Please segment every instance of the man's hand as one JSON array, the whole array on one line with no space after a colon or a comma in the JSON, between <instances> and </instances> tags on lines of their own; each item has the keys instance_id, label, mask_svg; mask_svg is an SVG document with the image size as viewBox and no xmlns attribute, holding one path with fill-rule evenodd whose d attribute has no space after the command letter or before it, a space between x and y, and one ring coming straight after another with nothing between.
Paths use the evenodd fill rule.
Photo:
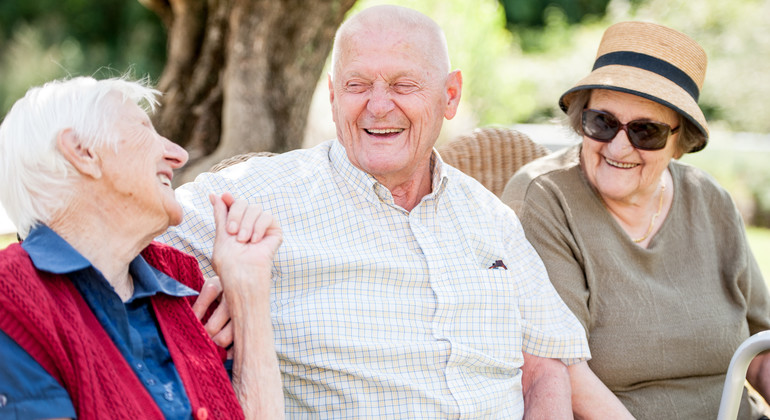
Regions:
<instances>
[{"instance_id":1,"label":"man's hand","mask_svg":"<svg viewBox=\"0 0 770 420\"><path fill-rule=\"evenodd\" d=\"M221 347L226 348L232 344L233 340L233 328L229 321L231 317L227 303L227 301L222 294L222 286L219 277L215 276L206 280L192 308L197 318L202 321L211 305L218 301L218 305L206 322L204 326L207 332L214 342Z\"/></svg>"}]
</instances>

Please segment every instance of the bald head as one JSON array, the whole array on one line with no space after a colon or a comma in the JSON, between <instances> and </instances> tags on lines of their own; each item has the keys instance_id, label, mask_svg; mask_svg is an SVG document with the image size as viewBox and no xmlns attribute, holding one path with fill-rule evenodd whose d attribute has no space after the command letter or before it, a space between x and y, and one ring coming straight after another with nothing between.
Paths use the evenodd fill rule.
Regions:
<instances>
[{"instance_id":1,"label":"bald head","mask_svg":"<svg viewBox=\"0 0 770 420\"><path fill-rule=\"evenodd\" d=\"M365 9L352 17L341 25L335 36L332 54L332 69L331 74L333 78L337 77L341 57L347 51L352 40L367 34L374 35L382 39L392 39L394 43L405 40L417 44L416 47L425 52L424 56L435 68L439 73L446 74L450 72L450 65L446 40L443 32L436 22L423 14L412 9L390 5L382 5Z\"/></svg>"},{"instance_id":2,"label":"bald head","mask_svg":"<svg viewBox=\"0 0 770 420\"><path fill-rule=\"evenodd\" d=\"M409 211L432 189L431 164L433 146L438 138L444 119L454 118L461 97L462 77L459 70L450 72L446 43L441 29L429 18L413 10L392 6L381 6L368 9L354 16L341 26L335 39L332 72L329 78L329 98L339 143L343 146L352 165L374 177L394 194L396 204Z\"/></svg>"}]
</instances>

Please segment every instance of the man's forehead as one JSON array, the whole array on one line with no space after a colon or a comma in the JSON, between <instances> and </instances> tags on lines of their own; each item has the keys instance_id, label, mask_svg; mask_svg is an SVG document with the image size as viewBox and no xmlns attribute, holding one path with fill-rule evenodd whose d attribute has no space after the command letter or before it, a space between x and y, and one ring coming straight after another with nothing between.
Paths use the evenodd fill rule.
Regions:
<instances>
[{"instance_id":1,"label":"man's forehead","mask_svg":"<svg viewBox=\"0 0 770 420\"><path fill-rule=\"evenodd\" d=\"M374 68L391 69L400 65L404 69L415 67L425 70L433 76L449 73L449 61L443 33L430 19L414 11L400 8L383 7L363 12L364 16L357 18L342 27L336 39L333 72L335 76L341 77L352 68L358 67L365 68L369 71ZM390 66L385 61L401 62Z\"/></svg>"},{"instance_id":2,"label":"man's forehead","mask_svg":"<svg viewBox=\"0 0 770 420\"><path fill-rule=\"evenodd\" d=\"M414 69L397 69L390 71L390 69L380 68L369 69L347 68L342 68L342 72L341 77L345 80L360 78L365 79L382 78L388 80L403 78L423 78L425 72Z\"/></svg>"},{"instance_id":3,"label":"man's forehead","mask_svg":"<svg viewBox=\"0 0 770 420\"><path fill-rule=\"evenodd\" d=\"M385 38L371 37L369 42L366 38L359 38L349 43L345 48L341 49L338 63L343 71L348 68L395 67L403 67L404 69L412 67L421 68L434 65L431 61L435 56L428 43L414 38L399 36Z\"/></svg>"}]
</instances>

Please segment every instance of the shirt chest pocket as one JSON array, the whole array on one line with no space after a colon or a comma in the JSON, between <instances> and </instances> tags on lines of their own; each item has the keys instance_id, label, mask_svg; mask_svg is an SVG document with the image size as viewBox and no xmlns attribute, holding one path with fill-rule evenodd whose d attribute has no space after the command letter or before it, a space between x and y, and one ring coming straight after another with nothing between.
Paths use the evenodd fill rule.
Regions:
<instances>
[{"instance_id":1,"label":"shirt chest pocket","mask_svg":"<svg viewBox=\"0 0 770 420\"><path fill-rule=\"evenodd\" d=\"M451 297L445 299L451 306L445 311L450 314L447 330L455 345L465 346L479 357L486 357L505 363L511 363L521 357L519 352L511 349L521 349L522 329L516 293L516 284L509 270L499 269L476 269L457 274L452 280L455 287ZM438 314L442 314L441 307L442 297L437 292L439 304Z\"/></svg>"}]
</instances>

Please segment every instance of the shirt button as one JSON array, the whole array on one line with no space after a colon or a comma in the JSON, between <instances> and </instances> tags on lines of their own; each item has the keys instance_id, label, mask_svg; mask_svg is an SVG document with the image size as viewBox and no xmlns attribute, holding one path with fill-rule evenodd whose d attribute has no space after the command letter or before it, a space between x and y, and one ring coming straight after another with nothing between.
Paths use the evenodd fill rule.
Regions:
<instances>
[{"instance_id":1,"label":"shirt button","mask_svg":"<svg viewBox=\"0 0 770 420\"><path fill-rule=\"evenodd\" d=\"M138 362L136 365L136 366L138 370L142 370L144 366L141 362Z\"/></svg>"},{"instance_id":2,"label":"shirt button","mask_svg":"<svg viewBox=\"0 0 770 420\"><path fill-rule=\"evenodd\" d=\"M166 391L163 396L169 402L174 400L174 396L172 392L170 391Z\"/></svg>"},{"instance_id":3,"label":"shirt button","mask_svg":"<svg viewBox=\"0 0 770 420\"><path fill-rule=\"evenodd\" d=\"M6 395L4 394L0 394L0 407L3 407L7 405L8 400Z\"/></svg>"},{"instance_id":4,"label":"shirt button","mask_svg":"<svg viewBox=\"0 0 770 420\"><path fill-rule=\"evenodd\" d=\"M154 379L150 378L146 380L147 385L152 386L156 384L156 381Z\"/></svg>"},{"instance_id":5,"label":"shirt button","mask_svg":"<svg viewBox=\"0 0 770 420\"><path fill-rule=\"evenodd\" d=\"M198 409L196 413L196 420L207 420L208 418L208 412L206 408L202 407Z\"/></svg>"}]
</instances>

